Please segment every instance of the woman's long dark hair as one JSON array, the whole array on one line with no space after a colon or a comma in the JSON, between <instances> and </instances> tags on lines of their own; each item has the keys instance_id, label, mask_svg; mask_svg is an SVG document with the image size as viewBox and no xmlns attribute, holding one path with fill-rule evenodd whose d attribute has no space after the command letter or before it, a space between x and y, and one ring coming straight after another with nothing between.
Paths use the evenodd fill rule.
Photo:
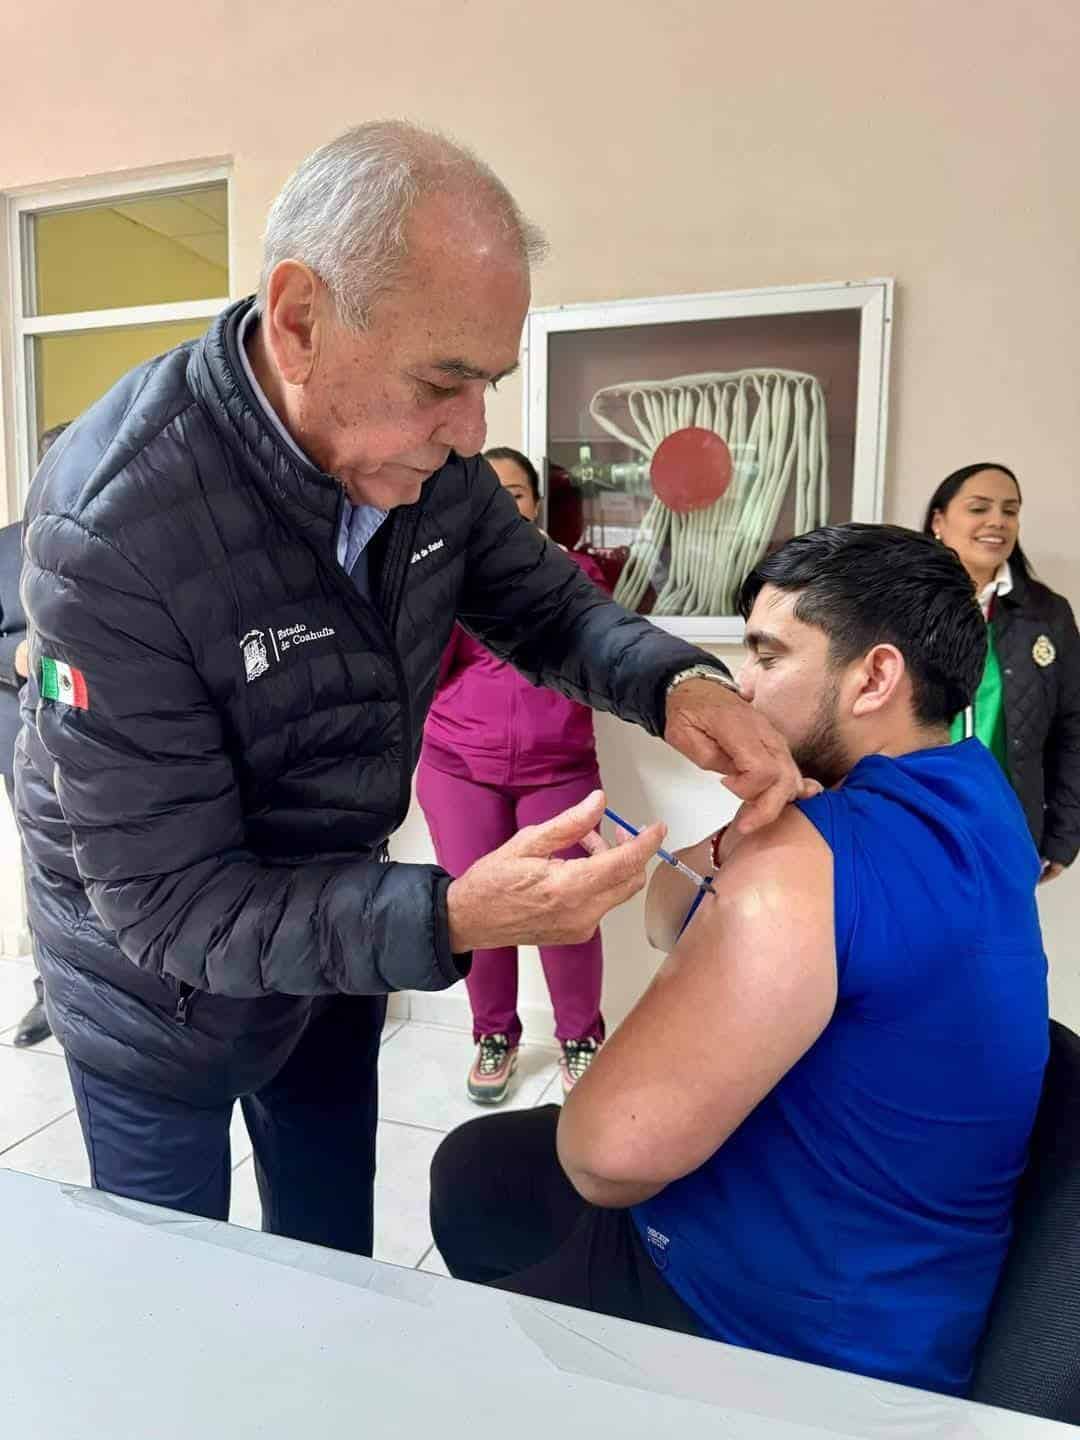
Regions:
<instances>
[{"instance_id":1,"label":"woman's long dark hair","mask_svg":"<svg viewBox=\"0 0 1080 1440\"><path fill-rule=\"evenodd\" d=\"M948 475L937 488L929 501L924 518L923 533L933 537L933 517L936 512L944 512L968 479L984 470L996 470L1007 475L1016 486L1018 498L1022 499L1021 487L1015 474L1010 468L998 462L979 462L962 467ZM1033 569L1018 539L1008 563L1026 580L1032 579Z\"/></svg>"},{"instance_id":2,"label":"woman's long dark hair","mask_svg":"<svg viewBox=\"0 0 1080 1440\"><path fill-rule=\"evenodd\" d=\"M538 473L530 460L523 453L509 446L497 446L484 451L484 458L488 460L500 459L513 462L523 473L530 486L534 500L539 504L540 498L540 485Z\"/></svg>"}]
</instances>

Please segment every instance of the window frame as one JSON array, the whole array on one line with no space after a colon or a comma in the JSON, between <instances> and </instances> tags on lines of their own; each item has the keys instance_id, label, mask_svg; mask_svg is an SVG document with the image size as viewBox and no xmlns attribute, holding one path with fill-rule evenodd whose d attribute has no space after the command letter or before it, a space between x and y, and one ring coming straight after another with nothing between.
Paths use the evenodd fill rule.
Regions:
<instances>
[{"instance_id":1,"label":"window frame","mask_svg":"<svg viewBox=\"0 0 1080 1440\"><path fill-rule=\"evenodd\" d=\"M819 283L549 306L529 311L522 354L524 451L543 477L548 444L548 337L553 334L599 329L854 309L860 313L858 378L851 519L877 523L883 519L894 286L892 277L854 281ZM656 626L699 645L741 644L745 626L738 616L649 616Z\"/></svg>"},{"instance_id":2,"label":"window frame","mask_svg":"<svg viewBox=\"0 0 1080 1440\"><path fill-rule=\"evenodd\" d=\"M223 161L56 185L8 193L4 231L8 260L9 293L10 383L4 407L10 417L11 444L6 447L15 481L8 498L15 503L15 516L21 515L32 476L37 466L37 402L33 342L38 336L74 333L97 329L132 328L171 322L211 319L232 301L234 289L236 232L231 164ZM31 226L35 214L166 194L221 183L225 184L226 204L228 294L200 300L41 315L26 314L26 296L34 294L35 258Z\"/></svg>"}]
</instances>

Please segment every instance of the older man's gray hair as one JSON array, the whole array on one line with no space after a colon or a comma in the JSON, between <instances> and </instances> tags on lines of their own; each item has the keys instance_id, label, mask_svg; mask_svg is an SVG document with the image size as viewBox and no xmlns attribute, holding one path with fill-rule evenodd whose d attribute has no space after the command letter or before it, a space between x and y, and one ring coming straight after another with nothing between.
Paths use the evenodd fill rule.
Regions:
<instances>
[{"instance_id":1,"label":"older man's gray hair","mask_svg":"<svg viewBox=\"0 0 1080 1440\"><path fill-rule=\"evenodd\" d=\"M399 278L407 256L407 220L418 201L439 192L463 195L500 228L527 266L539 262L547 248L541 231L526 220L508 189L487 165L466 148L438 134L401 121L374 121L354 127L309 155L287 181L270 210L264 237L264 254L259 293L260 309L265 310L268 280L275 266L288 258L308 265L329 289L342 322L360 330L368 324L374 302Z\"/></svg>"}]
</instances>

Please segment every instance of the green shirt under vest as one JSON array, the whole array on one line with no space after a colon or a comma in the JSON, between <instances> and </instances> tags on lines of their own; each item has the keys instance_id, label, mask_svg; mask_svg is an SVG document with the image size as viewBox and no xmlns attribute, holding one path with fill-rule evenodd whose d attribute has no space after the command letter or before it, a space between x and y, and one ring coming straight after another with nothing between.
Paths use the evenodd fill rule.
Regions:
<instances>
[{"instance_id":1,"label":"green shirt under vest","mask_svg":"<svg viewBox=\"0 0 1080 1440\"><path fill-rule=\"evenodd\" d=\"M992 752L1008 778L1010 773L1008 765L1002 672L996 649L993 622L989 621L987 625L988 652L983 674L972 705L955 717L951 727L951 740L955 742L975 736Z\"/></svg>"}]
</instances>

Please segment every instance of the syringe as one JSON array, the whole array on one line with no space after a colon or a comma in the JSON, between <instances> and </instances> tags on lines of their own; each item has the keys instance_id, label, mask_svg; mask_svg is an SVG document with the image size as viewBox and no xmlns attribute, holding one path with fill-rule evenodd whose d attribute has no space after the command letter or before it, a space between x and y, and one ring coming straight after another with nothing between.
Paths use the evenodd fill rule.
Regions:
<instances>
[{"instance_id":1,"label":"syringe","mask_svg":"<svg viewBox=\"0 0 1080 1440\"><path fill-rule=\"evenodd\" d=\"M682 874L696 886L700 888L711 887L712 882L711 877L703 877L667 850L660 848L658 852L659 857ZM638 829L611 809L605 809L605 816L629 834L636 836L640 833Z\"/></svg>"}]
</instances>

